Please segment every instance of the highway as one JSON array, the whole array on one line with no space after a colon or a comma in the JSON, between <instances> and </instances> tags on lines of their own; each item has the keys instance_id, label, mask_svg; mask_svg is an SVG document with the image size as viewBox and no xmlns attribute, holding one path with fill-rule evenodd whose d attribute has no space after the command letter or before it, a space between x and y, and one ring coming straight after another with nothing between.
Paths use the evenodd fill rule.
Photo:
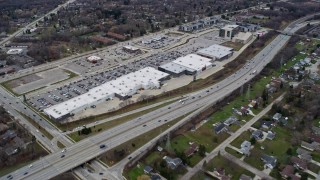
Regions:
<instances>
[{"instance_id":1,"label":"highway","mask_svg":"<svg viewBox=\"0 0 320 180\"><path fill-rule=\"evenodd\" d=\"M177 117L182 116L199 108L218 101L228 95L248 81L253 77L252 72L255 70L260 72L267 63L271 61L273 57L284 45L288 41L289 37L285 35L279 35L268 45L241 69L224 80L204 90L190 94L184 104L177 102L157 110L144 115L130 122L123 124L74 144L67 147L66 153L56 152L45 157L40 160L33 163L32 170L28 167L24 167L12 173L14 179L49 179L92 159L109 150L137 136L153 129L165 123L173 120ZM46 121L40 121L41 117L29 111L25 113L31 117L33 116L41 123L49 123ZM0 88L0 93L6 97L11 96L7 92ZM20 110L25 107L23 103L17 103L18 109ZM62 133L52 128L47 130L59 134ZM104 143L107 147L102 149L99 146ZM47 125L47 127L52 127L51 125ZM0 178L5 180L5 177Z\"/></svg>"},{"instance_id":2,"label":"highway","mask_svg":"<svg viewBox=\"0 0 320 180\"><path fill-rule=\"evenodd\" d=\"M85 139L68 147L66 152L63 157L61 152L54 153L47 156L41 161L33 162L34 167L31 171L27 166L17 171L21 172L29 172L25 176L21 173L13 173L13 175L18 174L13 178L20 179L42 179L51 178L92 159L98 156L104 152L148 131L149 131L165 123L173 120L177 117L182 116L199 108L208 104L216 102L226 96L233 92L233 90L238 88L250 80L254 76L250 74L254 70L261 71L263 68L284 45L288 41L289 37L284 35L279 35L254 58L250 61L241 69L237 72L224 80L208 88L197 93L193 93L184 104L177 102L149 113L142 116L132 121L125 123L96 135ZM105 144L107 147L103 149L99 148L100 144Z\"/></svg>"}]
</instances>

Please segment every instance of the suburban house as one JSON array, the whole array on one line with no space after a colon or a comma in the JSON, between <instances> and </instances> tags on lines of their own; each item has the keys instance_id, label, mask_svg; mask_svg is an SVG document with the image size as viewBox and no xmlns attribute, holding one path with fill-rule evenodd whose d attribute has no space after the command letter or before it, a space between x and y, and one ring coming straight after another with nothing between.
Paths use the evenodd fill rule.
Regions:
<instances>
[{"instance_id":1,"label":"suburban house","mask_svg":"<svg viewBox=\"0 0 320 180\"><path fill-rule=\"evenodd\" d=\"M273 169L277 164L277 159L273 156L271 156L263 154L261 158L261 160L265 163L265 167L268 168Z\"/></svg>"},{"instance_id":2,"label":"suburban house","mask_svg":"<svg viewBox=\"0 0 320 180\"><path fill-rule=\"evenodd\" d=\"M283 115L279 113L275 113L277 114L274 114L273 119L274 121L279 122L279 121L282 116Z\"/></svg>"},{"instance_id":3,"label":"suburban house","mask_svg":"<svg viewBox=\"0 0 320 180\"><path fill-rule=\"evenodd\" d=\"M240 147L241 147L240 150L241 153L247 156L251 155L250 154L251 146L251 142L245 140L244 142L243 140L243 142Z\"/></svg>"},{"instance_id":4,"label":"suburban house","mask_svg":"<svg viewBox=\"0 0 320 180\"><path fill-rule=\"evenodd\" d=\"M264 135L263 136L263 131L259 130L255 130L252 134L251 137L256 138L254 139L259 140L263 139Z\"/></svg>"},{"instance_id":5,"label":"suburban house","mask_svg":"<svg viewBox=\"0 0 320 180\"><path fill-rule=\"evenodd\" d=\"M261 121L261 128L268 129L269 129L273 126L273 122L271 121Z\"/></svg>"},{"instance_id":6,"label":"suburban house","mask_svg":"<svg viewBox=\"0 0 320 180\"><path fill-rule=\"evenodd\" d=\"M301 147L302 147L310 151L319 150L319 143L315 142L310 143L303 141L301 143Z\"/></svg>"},{"instance_id":7,"label":"suburban house","mask_svg":"<svg viewBox=\"0 0 320 180\"><path fill-rule=\"evenodd\" d=\"M227 126L229 126L233 124L238 121L238 118L234 116L232 116L230 117L224 121L224 124Z\"/></svg>"},{"instance_id":8,"label":"suburban house","mask_svg":"<svg viewBox=\"0 0 320 180\"><path fill-rule=\"evenodd\" d=\"M196 152L197 152L199 148L199 145L196 143L192 143L190 147L187 149L186 149L184 153L185 153L187 157L193 156L192 155Z\"/></svg>"},{"instance_id":9,"label":"suburban house","mask_svg":"<svg viewBox=\"0 0 320 180\"><path fill-rule=\"evenodd\" d=\"M292 156L291 161L293 164L295 168L302 170L306 170L307 168L307 162L304 160L297 157L293 157Z\"/></svg>"},{"instance_id":10,"label":"suburban house","mask_svg":"<svg viewBox=\"0 0 320 180\"><path fill-rule=\"evenodd\" d=\"M268 131L267 137L266 138L270 140L273 140L275 137L276 133L271 131Z\"/></svg>"},{"instance_id":11,"label":"suburban house","mask_svg":"<svg viewBox=\"0 0 320 180\"><path fill-rule=\"evenodd\" d=\"M307 161L311 161L312 159L311 152L306 150L302 148L297 148L296 153L297 153L299 158Z\"/></svg>"},{"instance_id":12,"label":"suburban house","mask_svg":"<svg viewBox=\"0 0 320 180\"><path fill-rule=\"evenodd\" d=\"M166 156L163 158L165 160L167 164L171 169L175 169L182 164L182 160L179 158L173 158Z\"/></svg>"},{"instance_id":13,"label":"suburban house","mask_svg":"<svg viewBox=\"0 0 320 180\"><path fill-rule=\"evenodd\" d=\"M300 178L295 175L294 168L292 165L286 165L284 169L282 170L280 174L281 174L282 178L287 179L295 180L299 180Z\"/></svg>"},{"instance_id":14,"label":"suburban house","mask_svg":"<svg viewBox=\"0 0 320 180\"><path fill-rule=\"evenodd\" d=\"M226 125L223 123L219 123L214 127L214 132L217 134L221 134L219 133L223 132L227 131Z\"/></svg>"},{"instance_id":15,"label":"suburban house","mask_svg":"<svg viewBox=\"0 0 320 180\"><path fill-rule=\"evenodd\" d=\"M154 169L150 166L145 166L144 169L144 173L146 174L150 174L153 170Z\"/></svg>"}]
</instances>

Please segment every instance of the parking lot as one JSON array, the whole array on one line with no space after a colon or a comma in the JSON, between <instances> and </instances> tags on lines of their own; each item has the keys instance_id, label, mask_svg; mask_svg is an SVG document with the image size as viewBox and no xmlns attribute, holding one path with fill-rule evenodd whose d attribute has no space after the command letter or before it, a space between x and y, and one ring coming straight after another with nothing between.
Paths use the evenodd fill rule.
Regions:
<instances>
[{"instance_id":1,"label":"parking lot","mask_svg":"<svg viewBox=\"0 0 320 180\"><path fill-rule=\"evenodd\" d=\"M182 36L170 36L166 35L163 33L161 33L154 37L150 37L150 36L138 39L140 40L135 42L137 45L153 49L160 49L160 48L168 46L173 44L177 42L178 42L181 37Z\"/></svg>"},{"instance_id":2,"label":"parking lot","mask_svg":"<svg viewBox=\"0 0 320 180\"><path fill-rule=\"evenodd\" d=\"M137 61L126 64L94 75L89 76L85 76L81 79L58 88L47 92L42 94L39 94L35 96L28 98L28 101L32 106L41 111L42 110L53 105L60 103L77 96L86 92L90 89L117 78L148 66L156 68L161 64L163 64L172 61L181 56L181 53L173 51L168 53L162 53L144 58Z\"/></svg>"},{"instance_id":3,"label":"parking lot","mask_svg":"<svg viewBox=\"0 0 320 180\"><path fill-rule=\"evenodd\" d=\"M80 74L84 74L97 71L98 70L104 68L111 67L115 66L119 64L123 61L134 57L140 55L144 53L144 50L140 53L129 53L122 50L122 46L118 45L120 46L113 47L112 49L108 49L94 54L102 59L97 62L98 63L92 63L87 60L89 56L78 58L72 61L65 64L64 67Z\"/></svg>"},{"instance_id":4,"label":"parking lot","mask_svg":"<svg viewBox=\"0 0 320 180\"><path fill-rule=\"evenodd\" d=\"M186 43L170 50L171 51L154 53L148 57L139 59L133 62L123 62L115 57L120 57L119 52L123 45L123 44L117 47L119 51L109 50L94 54L102 59L95 64L87 61L86 57L68 63L65 67L81 74L83 78L74 82L72 82L61 87L51 90L45 93L38 94L29 98L28 97L28 102L37 109L41 111L46 108L56 104L61 103L67 100L87 92L90 89L127 74L149 66L157 69L161 65L172 61L182 56L193 53L202 48L208 47L213 44L220 44L226 41L218 37L218 30L214 30L195 38L189 39ZM164 44L172 44L172 38L176 38L177 41L179 37L168 37L161 42ZM87 73L94 72L102 68L101 66L108 68L108 70L92 75L86 75ZM109 56L110 52L114 53L117 52L117 56ZM123 52L129 54L131 53ZM170 89L172 88L166 87Z\"/></svg>"},{"instance_id":5,"label":"parking lot","mask_svg":"<svg viewBox=\"0 0 320 180\"><path fill-rule=\"evenodd\" d=\"M187 43L174 49L174 50L179 52L184 55L191 54L189 53L194 53L201 49L208 47L214 44L221 44L227 41L224 39L219 37L219 31L215 30L217 31L212 31L205 34L198 36L200 37L190 39Z\"/></svg>"}]
</instances>

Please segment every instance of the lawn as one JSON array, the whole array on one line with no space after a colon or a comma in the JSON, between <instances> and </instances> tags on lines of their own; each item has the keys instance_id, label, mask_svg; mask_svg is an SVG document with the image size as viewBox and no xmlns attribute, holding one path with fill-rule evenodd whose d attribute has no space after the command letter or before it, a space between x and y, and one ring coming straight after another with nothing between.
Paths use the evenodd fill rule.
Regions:
<instances>
[{"instance_id":1,"label":"lawn","mask_svg":"<svg viewBox=\"0 0 320 180\"><path fill-rule=\"evenodd\" d=\"M186 116L181 116L183 117L179 117L172 121L167 123L141 135L129 140L126 142L108 151L101 156L101 160L105 163L109 165L112 165L118 162L124 158L132 152L133 152L142 146L147 142L148 142L169 128L178 122ZM114 156L113 152L116 150L123 150L121 149L125 149L125 154L119 159L115 159ZM192 113L191 111L189 114Z\"/></svg>"},{"instance_id":2,"label":"lawn","mask_svg":"<svg viewBox=\"0 0 320 180\"><path fill-rule=\"evenodd\" d=\"M227 146L225 150L227 150L225 151L232 155L240 159L243 155L239 153L239 152L231 148L228 147Z\"/></svg>"},{"instance_id":3,"label":"lawn","mask_svg":"<svg viewBox=\"0 0 320 180\"><path fill-rule=\"evenodd\" d=\"M195 173L191 178L191 180L213 180L217 178L212 178L211 176L207 176L203 171L199 171Z\"/></svg>"},{"instance_id":4,"label":"lawn","mask_svg":"<svg viewBox=\"0 0 320 180\"><path fill-rule=\"evenodd\" d=\"M263 153L267 154L268 155L276 156L279 162L283 164L285 164L290 157L286 153L289 148L293 148L291 145L290 141L288 141L284 139L280 139L280 138L276 136L274 140L266 140L261 144L264 148Z\"/></svg>"},{"instance_id":5,"label":"lawn","mask_svg":"<svg viewBox=\"0 0 320 180\"><path fill-rule=\"evenodd\" d=\"M244 161L245 162L252 166L253 167L258 168L256 169L263 170L264 168L264 164L260 159L263 153L262 153L259 148L259 150L256 148L255 148L251 150L250 156L245 158Z\"/></svg>"},{"instance_id":6,"label":"lawn","mask_svg":"<svg viewBox=\"0 0 320 180\"><path fill-rule=\"evenodd\" d=\"M88 135L81 134L80 136L78 132L76 132L69 134L70 138L77 142L90 136L92 136L99 133L99 132L107 130L119 125L127 122L133 119L160 108L172 103L172 101L165 103L155 107L145 110L135 113L110 121L91 127L92 131L93 132Z\"/></svg>"},{"instance_id":7,"label":"lawn","mask_svg":"<svg viewBox=\"0 0 320 180\"><path fill-rule=\"evenodd\" d=\"M157 151L155 151L153 152L144 159L143 162L147 165L154 166L152 165L156 162L159 162L162 158L161 152Z\"/></svg>"},{"instance_id":8,"label":"lawn","mask_svg":"<svg viewBox=\"0 0 320 180\"><path fill-rule=\"evenodd\" d=\"M291 157L286 153L289 148L294 149L297 147L293 147L290 140L291 138L290 132L286 129L279 126L277 126L272 129L275 133L276 131L276 136L273 140L269 140L267 139L261 143L257 142L254 149L251 150L251 154L250 156L245 158L245 162L246 162L252 166L257 168L261 170L263 169L263 163L260 159L261 155L266 154L266 155L275 156L280 164L287 164L288 160ZM264 147L264 150L260 149L260 147Z\"/></svg>"},{"instance_id":9,"label":"lawn","mask_svg":"<svg viewBox=\"0 0 320 180\"><path fill-rule=\"evenodd\" d=\"M187 138L187 137L183 135L180 135L172 139L171 140L171 148L176 151L180 152L184 152L190 145L189 146L189 142L191 142L191 140ZM197 141L196 143L198 143Z\"/></svg>"},{"instance_id":10,"label":"lawn","mask_svg":"<svg viewBox=\"0 0 320 180\"><path fill-rule=\"evenodd\" d=\"M245 44L229 41L223 43L220 45L226 46L232 48L236 51L239 51L244 45Z\"/></svg>"},{"instance_id":11,"label":"lawn","mask_svg":"<svg viewBox=\"0 0 320 180\"><path fill-rule=\"evenodd\" d=\"M320 162L320 153L318 152L312 152L312 159L315 161Z\"/></svg>"},{"instance_id":12,"label":"lawn","mask_svg":"<svg viewBox=\"0 0 320 180\"><path fill-rule=\"evenodd\" d=\"M251 137L251 133L248 131L244 131L241 135L236 138L232 143L231 141L231 145L237 148L241 148L240 147L243 141L248 140L246 141L250 141Z\"/></svg>"},{"instance_id":13,"label":"lawn","mask_svg":"<svg viewBox=\"0 0 320 180\"><path fill-rule=\"evenodd\" d=\"M239 180L240 176L243 174L250 176L253 178L255 175L249 171L241 167L229 160L220 155L218 155L210 161L208 162L205 168L209 171L213 171L215 167L216 168L223 168L225 169L225 173L232 176L231 179L234 180Z\"/></svg>"},{"instance_id":14,"label":"lawn","mask_svg":"<svg viewBox=\"0 0 320 180\"><path fill-rule=\"evenodd\" d=\"M138 165L128 172L128 179L131 180L136 180L137 178L138 177L144 174L144 169L143 171L144 166L142 164L138 164Z\"/></svg>"}]
</instances>

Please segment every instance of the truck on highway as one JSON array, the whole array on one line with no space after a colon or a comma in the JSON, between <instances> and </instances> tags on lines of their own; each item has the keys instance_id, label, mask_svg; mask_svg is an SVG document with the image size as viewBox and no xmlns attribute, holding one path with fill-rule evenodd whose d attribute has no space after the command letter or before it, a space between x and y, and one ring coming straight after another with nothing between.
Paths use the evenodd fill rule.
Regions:
<instances>
[{"instance_id":1,"label":"truck on highway","mask_svg":"<svg viewBox=\"0 0 320 180\"><path fill-rule=\"evenodd\" d=\"M257 70L253 70L255 71L252 71L251 75L252 73L252 75L256 74Z\"/></svg>"}]
</instances>

